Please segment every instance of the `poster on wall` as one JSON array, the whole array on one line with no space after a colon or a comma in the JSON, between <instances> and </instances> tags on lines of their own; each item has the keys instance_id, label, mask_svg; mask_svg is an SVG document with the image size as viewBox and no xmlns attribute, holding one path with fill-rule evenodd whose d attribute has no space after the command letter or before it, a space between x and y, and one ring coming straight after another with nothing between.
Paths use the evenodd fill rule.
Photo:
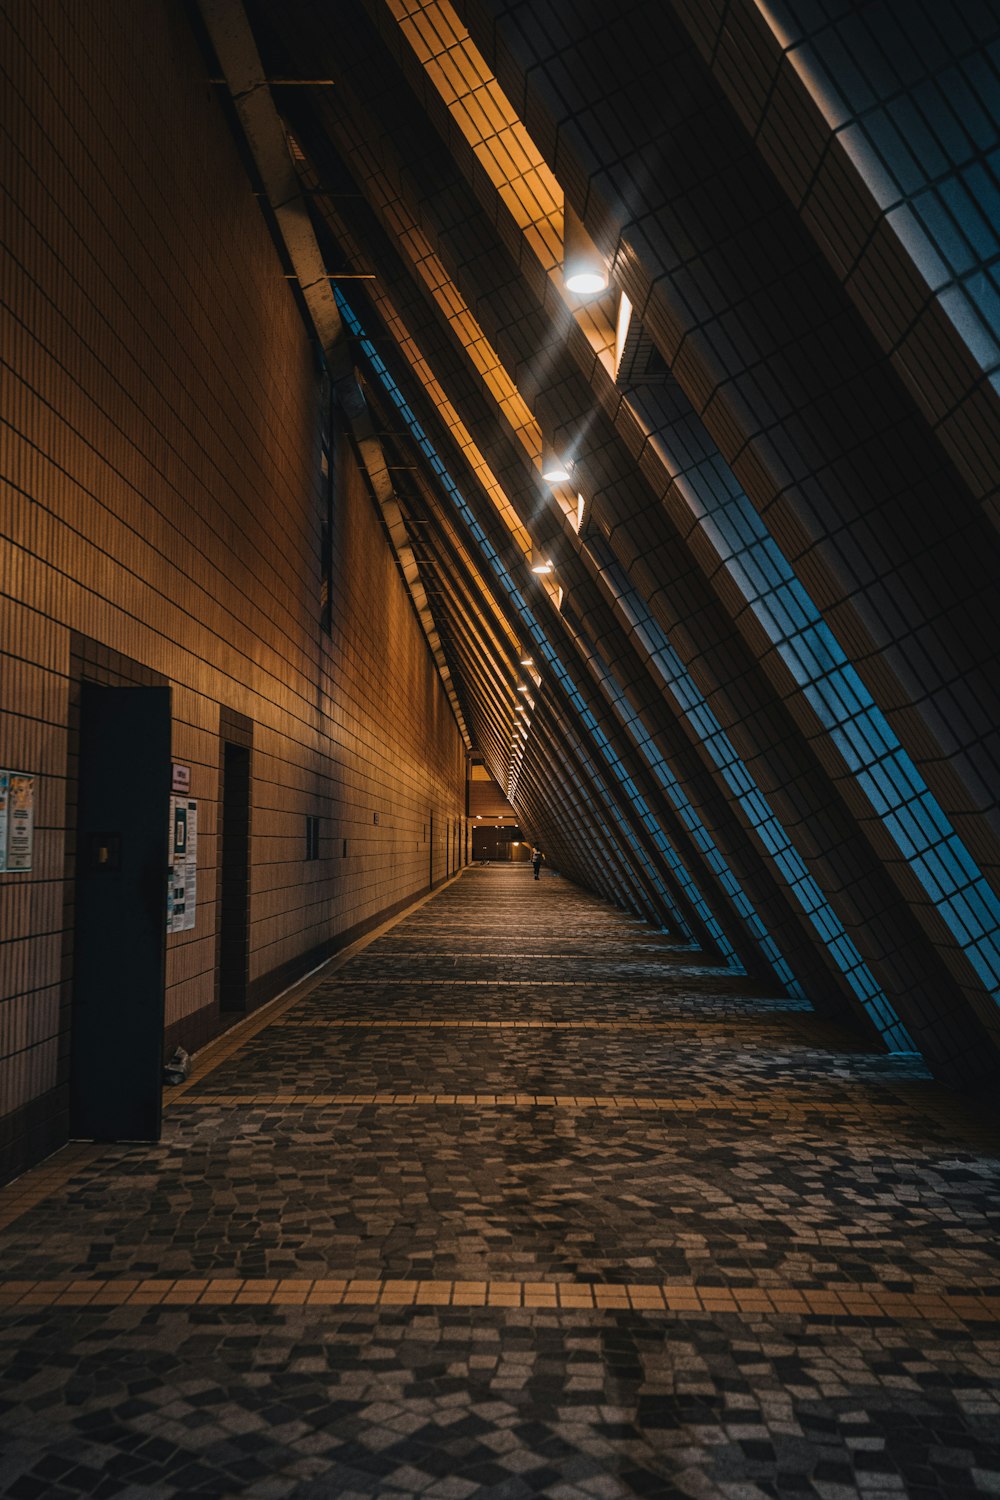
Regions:
<instances>
[{"instance_id":1,"label":"poster on wall","mask_svg":"<svg viewBox=\"0 0 1000 1500\"><path fill-rule=\"evenodd\" d=\"M33 861L34 811L35 777L27 773L13 770L0 770L0 872L15 873L31 872Z\"/></svg>"},{"instance_id":2,"label":"poster on wall","mask_svg":"<svg viewBox=\"0 0 1000 1500\"><path fill-rule=\"evenodd\" d=\"M185 797L171 796L170 801L170 866L168 879L167 932L191 931L195 927L197 890L197 801Z\"/></svg>"}]
</instances>

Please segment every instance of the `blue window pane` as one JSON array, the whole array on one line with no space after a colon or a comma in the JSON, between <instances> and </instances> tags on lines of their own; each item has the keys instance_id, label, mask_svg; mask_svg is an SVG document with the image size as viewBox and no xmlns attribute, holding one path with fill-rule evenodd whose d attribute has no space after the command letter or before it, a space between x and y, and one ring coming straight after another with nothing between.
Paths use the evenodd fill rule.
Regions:
<instances>
[{"instance_id":1,"label":"blue window pane","mask_svg":"<svg viewBox=\"0 0 1000 1500\"><path fill-rule=\"evenodd\" d=\"M765 552L785 582L780 588L757 593L744 560L746 548L735 549L726 543L733 530L719 525L703 490L696 495L705 519L704 529L797 683L801 686L840 755L848 772L855 776L870 805L947 924L971 964L982 973L984 951L990 954L985 967L1000 973L1000 903L917 770L773 539L760 533L763 524L745 495L741 504L756 517L758 532L751 550ZM983 916L972 933L948 903L967 885L975 889ZM775 606L775 597L786 588L794 590L797 601L809 612L805 625L786 635L787 616ZM670 467L669 435L659 431L654 410L641 408L641 393L633 394L647 425ZM932 869L923 858L931 847L939 851L941 867ZM688 476L695 491L696 478Z\"/></svg>"},{"instance_id":2,"label":"blue window pane","mask_svg":"<svg viewBox=\"0 0 1000 1500\"><path fill-rule=\"evenodd\" d=\"M947 210L936 189L921 194L913 200L913 207L927 231L936 248L947 262L952 272L956 274L964 274L976 266L976 258L971 246L960 232L952 216Z\"/></svg>"},{"instance_id":3,"label":"blue window pane","mask_svg":"<svg viewBox=\"0 0 1000 1500\"><path fill-rule=\"evenodd\" d=\"M984 262L993 259L1000 251L1000 195L994 182L979 162L964 168L960 174L961 183L952 178L942 183L940 191L978 255Z\"/></svg>"},{"instance_id":4,"label":"blue window pane","mask_svg":"<svg viewBox=\"0 0 1000 1500\"><path fill-rule=\"evenodd\" d=\"M984 370L993 369L1000 360L1000 349L989 333L973 304L963 289L954 286L939 294L939 299L946 312L974 356Z\"/></svg>"},{"instance_id":5,"label":"blue window pane","mask_svg":"<svg viewBox=\"0 0 1000 1500\"><path fill-rule=\"evenodd\" d=\"M907 196L915 192L925 183L926 175L923 165L916 157L911 147L914 143L911 138L904 139L891 119L886 114L876 113L865 122L868 134L876 150L897 184Z\"/></svg>"}]
</instances>

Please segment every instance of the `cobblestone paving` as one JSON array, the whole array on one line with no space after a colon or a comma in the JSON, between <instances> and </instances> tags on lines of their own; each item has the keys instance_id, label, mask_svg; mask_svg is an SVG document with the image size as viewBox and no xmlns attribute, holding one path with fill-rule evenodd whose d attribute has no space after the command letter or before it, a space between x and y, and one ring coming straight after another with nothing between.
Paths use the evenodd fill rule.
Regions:
<instances>
[{"instance_id":1,"label":"cobblestone paving","mask_svg":"<svg viewBox=\"0 0 1000 1500\"><path fill-rule=\"evenodd\" d=\"M657 1496L951 1497L1000 1494L1000 1134L907 1058L885 1058L795 1003L768 995L551 876L498 866L471 870L307 992L251 1023L244 1041L208 1048L191 1083L172 1092L159 1145L75 1148L0 1196L0 1495L23 1499L210 1497L426 1496L436 1500ZM384 1096L388 1103L266 1102L273 1095ZM665 1095L675 1111L642 1108Z\"/></svg>"}]
</instances>

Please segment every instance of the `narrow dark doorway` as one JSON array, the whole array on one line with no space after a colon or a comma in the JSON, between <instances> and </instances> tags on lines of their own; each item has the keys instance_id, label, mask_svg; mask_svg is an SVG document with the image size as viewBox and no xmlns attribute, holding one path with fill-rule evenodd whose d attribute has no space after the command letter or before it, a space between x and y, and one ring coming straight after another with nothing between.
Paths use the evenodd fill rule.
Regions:
<instances>
[{"instance_id":1,"label":"narrow dark doorway","mask_svg":"<svg viewBox=\"0 0 1000 1500\"><path fill-rule=\"evenodd\" d=\"M247 1001L249 941L250 820L251 751L248 746L225 741L222 759L222 805L219 958L218 966L220 1010L229 1012L246 1010Z\"/></svg>"},{"instance_id":2,"label":"narrow dark doorway","mask_svg":"<svg viewBox=\"0 0 1000 1500\"><path fill-rule=\"evenodd\" d=\"M161 1120L171 714L169 687L106 687L86 682L81 690L70 1080L70 1129L73 1136L103 1140L158 1140Z\"/></svg>"}]
</instances>

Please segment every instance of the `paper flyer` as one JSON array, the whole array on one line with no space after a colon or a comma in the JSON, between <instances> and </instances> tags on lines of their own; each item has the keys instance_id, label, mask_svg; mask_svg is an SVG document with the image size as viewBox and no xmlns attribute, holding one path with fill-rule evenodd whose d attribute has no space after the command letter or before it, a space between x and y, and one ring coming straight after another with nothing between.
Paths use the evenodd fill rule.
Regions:
<instances>
[{"instance_id":1,"label":"paper flyer","mask_svg":"<svg viewBox=\"0 0 1000 1500\"><path fill-rule=\"evenodd\" d=\"M170 870L168 882L167 932L179 932L193 929L195 925L197 889L197 802L184 797L172 796L170 800Z\"/></svg>"},{"instance_id":2,"label":"paper flyer","mask_svg":"<svg viewBox=\"0 0 1000 1500\"><path fill-rule=\"evenodd\" d=\"M35 777L27 773L11 770L0 771L0 870L9 873L26 873L31 871L33 859Z\"/></svg>"}]
</instances>

